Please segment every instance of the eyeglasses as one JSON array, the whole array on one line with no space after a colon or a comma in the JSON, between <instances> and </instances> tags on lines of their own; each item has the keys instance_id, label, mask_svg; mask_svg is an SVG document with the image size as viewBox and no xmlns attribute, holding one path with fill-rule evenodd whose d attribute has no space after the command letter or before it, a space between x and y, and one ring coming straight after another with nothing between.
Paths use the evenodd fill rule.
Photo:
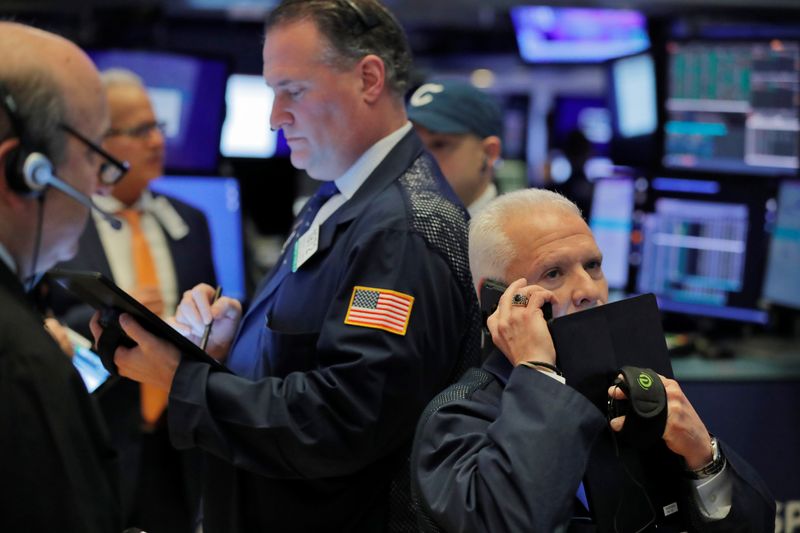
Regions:
<instances>
[{"instance_id":1,"label":"eyeglasses","mask_svg":"<svg viewBox=\"0 0 800 533\"><path fill-rule=\"evenodd\" d=\"M164 134L166 124L163 122L153 121L129 128L119 129L110 129L106 135L106 137L120 136L126 136L138 139L146 139L153 131L157 130L162 134Z\"/></svg>"},{"instance_id":2,"label":"eyeglasses","mask_svg":"<svg viewBox=\"0 0 800 533\"><path fill-rule=\"evenodd\" d=\"M88 148L106 160L101 163L98 173L98 177L100 182L105 185L115 185L125 174L129 168L129 163L117 159L101 147L68 125L61 122L60 128L77 139Z\"/></svg>"}]
</instances>

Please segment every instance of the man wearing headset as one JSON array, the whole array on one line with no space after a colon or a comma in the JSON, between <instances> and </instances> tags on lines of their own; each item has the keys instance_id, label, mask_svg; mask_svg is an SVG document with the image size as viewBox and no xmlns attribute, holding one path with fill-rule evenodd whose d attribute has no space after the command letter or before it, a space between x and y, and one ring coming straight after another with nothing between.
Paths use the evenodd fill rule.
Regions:
<instances>
[{"instance_id":1,"label":"man wearing headset","mask_svg":"<svg viewBox=\"0 0 800 533\"><path fill-rule=\"evenodd\" d=\"M502 195L471 222L469 246L470 266L476 287L486 278L510 284L487 322L496 349L479 370L475 369L431 402L418 425L412 460L412 482L419 493L425 515L444 531L474 532L529 531L536 532L595 531L584 522L571 520L587 509L576 501L595 440L607 424L604 414L557 373L555 349L541 308L549 301L554 318L607 303L609 290L601 267L602 254L575 204L552 191L530 189ZM713 438L676 381L663 377L668 413L662 437L668 449L684 460L678 476L686 478L678 496L678 511L687 511L689 524L679 530L711 532L765 532L774 530L775 503L766 486L750 466L725 445ZM627 422L621 416L610 420L611 429L619 432ZM616 386L607 392L618 401L625 396Z\"/></svg>"},{"instance_id":2,"label":"man wearing headset","mask_svg":"<svg viewBox=\"0 0 800 533\"><path fill-rule=\"evenodd\" d=\"M97 146L109 126L108 112L98 74L90 59L78 47L63 38L19 24L0 21L0 163L0 364L0 502L0 531L67 531L104 532L121 530L114 454L101 418L79 375L43 326L43 318L33 310L25 291L42 272L76 254L77 242L88 217L88 209L69 196L85 199L95 191L99 181L119 179L126 168Z\"/></svg>"}]
</instances>

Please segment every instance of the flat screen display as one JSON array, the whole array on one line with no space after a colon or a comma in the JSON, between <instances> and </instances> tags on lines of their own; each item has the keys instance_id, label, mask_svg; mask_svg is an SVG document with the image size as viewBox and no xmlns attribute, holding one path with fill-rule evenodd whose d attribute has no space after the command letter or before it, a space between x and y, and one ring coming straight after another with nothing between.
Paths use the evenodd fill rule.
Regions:
<instances>
[{"instance_id":1,"label":"flat screen display","mask_svg":"<svg viewBox=\"0 0 800 533\"><path fill-rule=\"evenodd\" d=\"M226 106L226 117L223 124L220 142L220 151L223 157L240 158L267 158L275 155L278 144L278 132L271 131L269 121L274 95L272 89L267 86L262 76L255 75L233 74L228 78L225 96Z\"/></svg>"},{"instance_id":2,"label":"flat screen display","mask_svg":"<svg viewBox=\"0 0 800 533\"><path fill-rule=\"evenodd\" d=\"M800 46L797 42L774 40L769 41L749 42L672 42L667 44L668 70L666 108L664 165L668 167L762 175L796 175L800 166Z\"/></svg>"},{"instance_id":3,"label":"flat screen display","mask_svg":"<svg viewBox=\"0 0 800 533\"><path fill-rule=\"evenodd\" d=\"M129 69L140 76L146 86L158 119L165 123L166 156L165 165L167 172L190 172L215 173L218 164L220 131L224 113L224 95L228 69L225 61L163 52L120 50L96 50L89 53L100 71L115 68Z\"/></svg>"},{"instance_id":4,"label":"flat screen display","mask_svg":"<svg viewBox=\"0 0 800 533\"><path fill-rule=\"evenodd\" d=\"M523 60L533 63L595 63L643 51L649 48L650 42L647 31L645 17L638 11L621 9L577 8L542 6L520 6L511 8L511 17L515 30L519 51Z\"/></svg>"},{"instance_id":5,"label":"flat screen display","mask_svg":"<svg viewBox=\"0 0 800 533\"><path fill-rule=\"evenodd\" d=\"M177 198L203 211L208 221L212 243L212 252L217 279L223 290L223 294L241 300L245 298L245 274L239 187L237 180L233 178L213 177L167 176L150 182L150 189Z\"/></svg>"}]
</instances>

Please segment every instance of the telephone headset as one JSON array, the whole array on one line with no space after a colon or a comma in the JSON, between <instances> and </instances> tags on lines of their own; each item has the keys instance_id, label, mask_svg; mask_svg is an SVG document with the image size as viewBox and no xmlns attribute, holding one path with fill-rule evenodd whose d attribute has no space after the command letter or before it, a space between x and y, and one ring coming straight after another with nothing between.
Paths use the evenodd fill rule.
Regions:
<instances>
[{"instance_id":1,"label":"telephone headset","mask_svg":"<svg viewBox=\"0 0 800 533\"><path fill-rule=\"evenodd\" d=\"M32 198L41 198L45 189L51 186L66 194L89 209L95 210L115 229L121 229L121 221L97 206L90 198L56 176L51 162L42 149L27 138L26 132L19 114L19 110L15 100L7 89L4 84L0 83L0 104L8 117L11 127L19 139L19 145L8 154L5 167L6 180L10 189L25 197Z\"/></svg>"}]
</instances>

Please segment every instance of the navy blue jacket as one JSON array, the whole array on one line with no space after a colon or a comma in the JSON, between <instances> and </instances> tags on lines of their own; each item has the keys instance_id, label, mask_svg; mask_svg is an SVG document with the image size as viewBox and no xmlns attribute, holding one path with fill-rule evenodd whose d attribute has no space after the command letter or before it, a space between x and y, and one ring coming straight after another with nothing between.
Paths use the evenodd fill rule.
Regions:
<instances>
[{"instance_id":1,"label":"navy blue jacket","mask_svg":"<svg viewBox=\"0 0 800 533\"><path fill-rule=\"evenodd\" d=\"M412 455L412 478L425 518L434 522L427 529L448 532L543 532L589 530L577 522L570 524L574 509L575 496L588 464L593 443L606 424L605 418L591 402L574 389L525 366L513 368L500 351L494 351L480 369L471 369L461 381L433 400L420 421ZM750 466L720 442L733 478L732 509L724 520L705 522L699 517L699 510L689 508L692 531L715 532L770 532L774 530L775 503L764 483ZM683 501L691 501L688 480Z\"/></svg>"},{"instance_id":2,"label":"navy blue jacket","mask_svg":"<svg viewBox=\"0 0 800 533\"><path fill-rule=\"evenodd\" d=\"M227 364L239 375L215 372L208 365L185 360L179 365L170 396L169 425L173 442L180 447L198 446L209 453L209 472L205 489L204 530L210 533L246 531L383 531L393 518L390 500L393 479L402 478L416 421L426 403L478 357L478 309L468 270L466 213L413 132L404 137L349 200L320 226L318 251L296 272L283 275L274 271L260 289L243 321ZM395 291L414 297L405 335L345 323L345 317L356 285ZM393 488L408 493L407 483Z\"/></svg>"}]
</instances>

